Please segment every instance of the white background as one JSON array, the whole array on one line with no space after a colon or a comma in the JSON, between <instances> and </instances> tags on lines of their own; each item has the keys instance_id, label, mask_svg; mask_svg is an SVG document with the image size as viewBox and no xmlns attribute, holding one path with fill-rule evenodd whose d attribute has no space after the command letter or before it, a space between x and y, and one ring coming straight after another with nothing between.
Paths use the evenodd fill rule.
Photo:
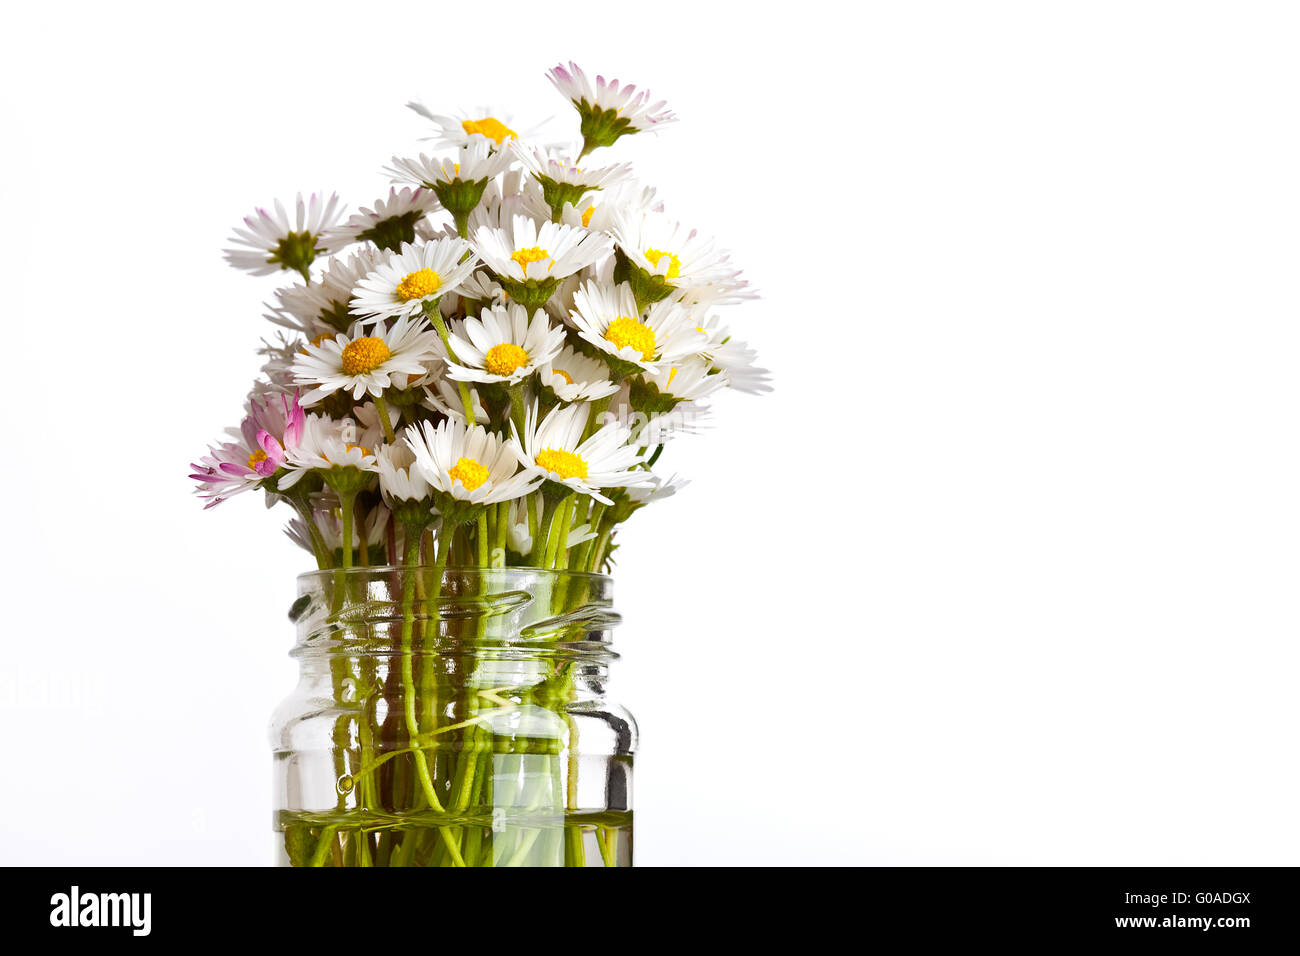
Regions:
<instances>
[{"instance_id":1,"label":"white background","mask_svg":"<svg viewBox=\"0 0 1300 956\"><path fill-rule=\"evenodd\" d=\"M625 529L617 574L623 653L613 688L641 719L636 844L639 863L1094 864L1297 864L1296 751L1300 548L1296 260L1300 244L1299 23L1287 3L1092 3L735 4L28 4L7 8L0 43L0 205L7 427L3 439L0 863L259 864L271 860L268 714L293 683L287 611L295 574L309 566L253 495L203 514L185 466L238 415L274 282L234 273L219 255L232 226L255 205L305 189L338 189L353 207L387 192L380 166L417 148L425 126L402 105L414 96L448 110L500 103L567 135L577 124L542 72L563 58L649 86L683 121L618 148L679 216L720 237L765 296L729 317L775 372L776 393L721 402L720 427L664 456L694 484Z\"/></svg>"}]
</instances>

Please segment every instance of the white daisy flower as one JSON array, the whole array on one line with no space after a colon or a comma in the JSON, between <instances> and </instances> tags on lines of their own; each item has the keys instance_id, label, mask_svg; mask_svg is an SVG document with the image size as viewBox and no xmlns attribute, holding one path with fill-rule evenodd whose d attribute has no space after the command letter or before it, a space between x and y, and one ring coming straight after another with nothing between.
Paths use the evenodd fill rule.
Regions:
<instances>
[{"instance_id":1,"label":"white daisy flower","mask_svg":"<svg viewBox=\"0 0 1300 956\"><path fill-rule=\"evenodd\" d=\"M567 206L575 205L589 192L613 186L628 179L631 174L631 164L621 163L606 167L582 167L547 150L528 146L512 140L509 149L541 186L543 199L553 218L561 216Z\"/></svg>"},{"instance_id":2,"label":"white daisy flower","mask_svg":"<svg viewBox=\"0 0 1300 956\"><path fill-rule=\"evenodd\" d=\"M530 500L533 502L534 514L540 514L545 506L544 498L539 491L531 496L525 496L510 501L507 531L507 544L510 550L525 557L532 553L533 543L528 514L528 507Z\"/></svg>"},{"instance_id":3,"label":"white daisy flower","mask_svg":"<svg viewBox=\"0 0 1300 956\"><path fill-rule=\"evenodd\" d=\"M449 377L455 381L512 384L520 382L556 356L564 345L566 334L563 327L551 327L544 309L537 309L530 320L528 310L513 302L507 306L483 310L479 318L469 318L455 325L448 339L457 360L444 355Z\"/></svg>"},{"instance_id":4,"label":"white daisy flower","mask_svg":"<svg viewBox=\"0 0 1300 956\"><path fill-rule=\"evenodd\" d=\"M639 448L653 449L681 436L699 434L709 426L713 411L707 403L677 402L667 411L646 407L644 391L635 402L632 395L637 384L635 380L627 380L620 387L620 391L611 399L608 409L600 418L601 422L615 421L623 423L631 433L631 442Z\"/></svg>"},{"instance_id":5,"label":"white daisy flower","mask_svg":"<svg viewBox=\"0 0 1300 956\"><path fill-rule=\"evenodd\" d=\"M725 378L728 386L744 393L757 394L771 391L770 371L756 365L757 352L744 342L734 339L726 328L720 325L716 317L711 316L695 329L700 339L698 354L708 363L711 368Z\"/></svg>"},{"instance_id":6,"label":"white daisy flower","mask_svg":"<svg viewBox=\"0 0 1300 956\"><path fill-rule=\"evenodd\" d=\"M710 363L699 356L690 356L675 364L665 364L645 373L641 382L633 381L631 385L634 404L646 405L661 402L670 408L679 402L689 402L701 400L728 385L725 375L714 372ZM655 392L648 394L649 402L638 402L638 386L653 386Z\"/></svg>"},{"instance_id":7,"label":"white daisy flower","mask_svg":"<svg viewBox=\"0 0 1300 956\"><path fill-rule=\"evenodd\" d=\"M409 184L434 190L458 181L468 183L494 178L508 168L515 157L509 150L495 149L489 140L480 136L451 155L440 158L421 153L417 158L392 157L392 166L385 168L395 182Z\"/></svg>"},{"instance_id":8,"label":"white daisy flower","mask_svg":"<svg viewBox=\"0 0 1300 956\"><path fill-rule=\"evenodd\" d=\"M570 62L567 68L561 63L546 73L555 87L579 110L584 141L583 155L600 146L610 146L621 136L657 128L675 121L676 117L666 106L665 100L652 102L648 90L637 91L636 85L624 84L597 75L594 84L575 63Z\"/></svg>"},{"instance_id":9,"label":"white daisy flower","mask_svg":"<svg viewBox=\"0 0 1300 956\"><path fill-rule=\"evenodd\" d=\"M682 287L678 293L678 298L685 304L697 311L705 311L716 306L728 305L759 298L758 292L750 287L749 281L742 278L739 270L729 273L721 272L709 281L695 284L689 287Z\"/></svg>"},{"instance_id":10,"label":"white daisy flower","mask_svg":"<svg viewBox=\"0 0 1300 956\"><path fill-rule=\"evenodd\" d=\"M355 319L348 311L353 289L359 281L372 271L386 258L383 253L363 246L345 258L339 257L332 258L320 281L278 289L275 294L279 304L267 318L275 324L299 332L310 340L324 333L334 333L347 330Z\"/></svg>"},{"instance_id":11,"label":"white daisy flower","mask_svg":"<svg viewBox=\"0 0 1300 956\"><path fill-rule=\"evenodd\" d=\"M687 486L690 482L675 475L665 479L656 476L652 484L628 489L628 496L633 502L642 505L671 497L683 488Z\"/></svg>"},{"instance_id":12,"label":"white daisy flower","mask_svg":"<svg viewBox=\"0 0 1300 956\"><path fill-rule=\"evenodd\" d=\"M454 157L438 159L422 154L416 159L402 159L395 156L389 171L397 181L413 182L432 191L440 203L453 217L456 233L463 236L469 234L469 216L481 201L488 183L511 166L513 155L507 150L496 148L484 136L476 136L468 145L458 150Z\"/></svg>"},{"instance_id":13,"label":"white daisy flower","mask_svg":"<svg viewBox=\"0 0 1300 956\"><path fill-rule=\"evenodd\" d=\"M645 484L651 480L651 473L638 467L642 459L637 449L629 444L630 430L621 422L611 421L583 440L590 413L589 404L557 406L539 422L538 407L536 403L527 411L524 432L520 436L512 422L513 439L510 445L526 474L563 484L574 492L588 495L605 504L613 503L600 492L605 488Z\"/></svg>"},{"instance_id":14,"label":"white daisy flower","mask_svg":"<svg viewBox=\"0 0 1300 956\"><path fill-rule=\"evenodd\" d=\"M393 374L423 375L427 370L424 364L437 357L438 336L425 318L400 316L390 329L375 328L376 335L351 336L344 333L316 344L308 344L294 362L293 370L298 384L316 387L303 398L303 404L312 405L340 389L350 392L355 400L366 394L380 396L393 384Z\"/></svg>"},{"instance_id":15,"label":"white daisy flower","mask_svg":"<svg viewBox=\"0 0 1300 956\"><path fill-rule=\"evenodd\" d=\"M595 231L610 232L619 217L637 216L652 212L663 212L663 203L657 197L657 190L651 186L644 186L635 182L624 182L597 194L586 194L575 209L566 209L562 221L572 225L578 223ZM570 217L576 217L576 222L571 222Z\"/></svg>"},{"instance_id":16,"label":"white daisy flower","mask_svg":"<svg viewBox=\"0 0 1300 956\"><path fill-rule=\"evenodd\" d=\"M543 306L560 281L608 254L613 246L609 237L569 226L548 222L539 225L527 216L514 215L509 229L479 228L473 233L475 249L488 267L494 271L508 295L517 302L531 308Z\"/></svg>"},{"instance_id":17,"label":"white daisy flower","mask_svg":"<svg viewBox=\"0 0 1300 956\"><path fill-rule=\"evenodd\" d=\"M273 212L261 207L243 220L246 228L236 228L230 241L243 248L225 249L225 257L230 264L258 275L271 274L283 269L299 272L306 280L310 280L309 268L316 256L328 254L331 248L322 235L335 224L342 212L338 194L331 194L327 200L314 193L305 202L301 193L296 197L295 218L291 221L283 204L276 199Z\"/></svg>"},{"instance_id":18,"label":"white daisy flower","mask_svg":"<svg viewBox=\"0 0 1300 956\"><path fill-rule=\"evenodd\" d=\"M414 243L417 238L417 227L437 205L437 198L431 190L410 187L399 190L393 187L386 199L377 200L372 208L363 208L344 223L328 230L324 236L332 248L340 248L350 243L368 241L385 250L398 250L402 245Z\"/></svg>"},{"instance_id":19,"label":"white daisy flower","mask_svg":"<svg viewBox=\"0 0 1300 956\"><path fill-rule=\"evenodd\" d=\"M511 445L478 425L467 427L464 423L449 419L435 427L429 422L406 427L404 436L415 457L415 468L435 492L465 504L484 505L517 498L532 492L541 480L520 469Z\"/></svg>"},{"instance_id":20,"label":"white daisy flower","mask_svg":"<svg viewBox=\"0 0 1300 956\"><path fill-rule=\"evenodd\" d=\"M416 466L416 455L404 438L378 448L375 453L380 483L380 489L385 500L420 501L430 499L433 489Z\"/></svg>"},{"instance_id":21,"label":"white daisy flower","mask_svg":"<svg viewBox=\"0 0 1300 956\"><path fill-rule=\"evenodd\" d=\"M603 189L628 180L632 173L631 163L619 163L605 167L576 166L574 160L558 155L554 150L531 146L515 141L510 143L508 149L537 180L544 182L548 180L556 183L592 189Z\"/></svg>"},{"instance_id":22,"label":"white daisy flower","mask_svg":"<svg viewBox=\"0 0 1300 956\"><path fill-rule=\"evenodd\" d=\"M489 107L482 107L472 112L460 112L453 116L435 114L421 103L413 101L406 104L409 108L435 125L436 129L435 135L427 138L443 146L465 146L477 142L488 143L493 147L499 147L509 140L517 138L521 135L513 127L514 123L511 113L496 111ZM531 135L536 130L525 130L524 137Z\"/></svg>"},{"instance_id":23,"label":"white daisy flower","mask_svg":"<svg viewBox=\"0 0 1300 956\"><path fill-rule=\"evenodd\" d=\"M378 472L377 460L370 449L350 441L355 435L355 423L349 419L341 421L311 413L306 418L301 437L297 445L287 454L285 465L287 472L278 482L278 487L283 490L292 487L309 471L329 472L338 469L353 468L366 473Z\"/></svg>"},{"instance_id":24,"label":"white daisy flower","mask_svg":"<svg viewBox=\"0 0 1300 956\"><path fill-rule=\"evenodd\" d=\"M474 247L486 264L503 279L519 283L531 280L561 279L596 261L610 252L612 244L608 237L585 230L548 222L540 225L526 216L514 215L509 228L496 229L480 228L474 235Z\"/></svg>"},{"instance_id":25,"label":"white daisy flower","mask_svg":"<svg viewBox=\"0 0 1300 956\"><path fill-rule=\"evenodd\" d=\"M379 317L408 316L423 310L426 301L435 301L446 293L452 291L474 271L478 261L473 257L464 255L470 250L468 243L458 238L446 237L414 245L404 245L357 284L350 309L354 314Z\"/></svg>"},{"instance_id":26,"label":"white daisy flower","mask_svg":"<svg viewBox=\"0 0 1300 956\"><path fill-rule=\"evenodd\" d=\"M729 264L729 256L714 246L713 242L700 236L696 231L657 213L643 214L620 211L613 216L610 229L620 252L630 265L661 289L691 289L717 284L735 284L740 271Z\"/></svg>"},{"instance_id":27,"label":"white daisy flower","mask_svg":"<svg viewBox=\"0 0 1300 956\"><path fill-rule=\"evenodd\" d=\"M611 379L609 367L605 362L579 353L570 346L566 345L553 359L540 365L538 372L538 381L552 390L560 400L570 403L594 401L614 394L619 386Z\"/></svg>"},{"instance_id":28,"label":"white daisy flower","mask_svg":"<svg viewBox=\"0 0 1300 956\"><path fill-rule=\"evenodd\" d=\"M630 286L626 284L612 285L593 281L587 283L574 294L574 308L569 317L581 337L615 361L614 368L624 374L637 370L651 370L678 360L693 352L698 343L689 324L688 314L672 299L656 303L642 315Z\"/></svg>"}]
</instances>

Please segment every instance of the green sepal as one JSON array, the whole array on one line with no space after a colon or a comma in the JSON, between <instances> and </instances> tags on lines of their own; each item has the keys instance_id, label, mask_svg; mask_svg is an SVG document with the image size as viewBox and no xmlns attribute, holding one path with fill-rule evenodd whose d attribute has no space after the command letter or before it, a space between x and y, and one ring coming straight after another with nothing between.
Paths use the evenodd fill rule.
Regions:
<instances>
[{"instance_id":1,"label":"green sepal","mask_svg":"<svg viewBox=\"0 0 1300 956\"><path fill-rule=\"evenodd\" d=\"M573 101L581 117L580 128L584 141L582 156L599 147L609 147L622 136L633 134L639 131L627 118L620 116L617 109L605 109L590 103L585 99Z\"/></svg>"},{"instance_id":2,"label":"green sepal","mask_svg":"<svg viewBox=\"0 0 1300 956\"><path fill-rule=\"evenodd\" d=\"M311 495L322 490L324 483L319 473L309 469L287 492L280 492L277 487L277 493L290 500L299 500L305 503L309 501ZM282 471L288 471L280 468L272 477L276 479L277 484L283 478Z\"/></svg>"},{"instance_id":3,"label":"green sepal","mask_svg":"<svg viewBox=\"0 0 1300 956\"><path fill-rule=\"evenodd\" d=\"M649 304L660 301L675 291L676 287L667 281L664 276L649 272L632 262L621 249L615 249L615 264L613 276L616 283L626 283L630 285L639 309L645 309Z\"/></svg>"},{"instance_id":4,"label":"green sepal","mask_svg":"<svg viewBox=\"0 0 1300 956\"><path fill-rule=\"evenodd\" d=\"M279 490L279 481L288 471L281 467L276 470L273 474L264 478L256 486L271 495L276 495L282 497L290 497ZM296 492L297 488L291 489Z\"/></svg>"},{"instance_id":5,"label":"green sepal","mask_svg":"<svg viewBox=\"0 0 1300 956\"><path fill-rule=\"evenodd\" d=\"M323 250L317 249L318 236L305 231L303 232L290 232L278 242L276 247L268 257L268 263L279 265L283 269L296 271L308 278L308 268L315 258Z\"/></svg>"},{"instance_id":6,"label":"green sepal","mask_svg":"<svg viewBox=\"0 0 1300 956\"><path fill-rule=\"evenodd\" d=\"M644 370L641 366L602 351L600 357L604 359L611 369L611 381L619 383L628 378L640 375Z\"/></svg>"},{"instance_id":7,"label":"green sepal","mask_svg":"<svg viewBox=\"0 0 1300 956\"><path fill-rule=\"evenodd\" d=\"M321 472L324 482L334 491L341 496L353 495L365 488L374 479L374 474L354 466L336 466Z\"/></svg>"},{"instance_id":8,"label":"green sepal","mask_svg":"<svg viewBox=\"0 0 1300 956\"><path fill-rule=\"evenodd\" d=\"M355 409L356 405L349 392L341 390L334 392L323 398L313 410L321 412L331 418L340 419L351 417Z\"/></svg>"},{"instance_id":9,"label":"green sepal","mask_svg":"<svg viewBox=\"0 0 1300 956\"><path fill-rule=\"evenodd\" d=\"M617 525L626 521L631 515L644 506L643 504L635 501L629 496L624 488L608 489L606 494L614 504L606 508L604 520L613 525Z\"/></svg>"},{"instance_id":10,"label":"green sepal","mask_svg":"<svg viewBox=\"0 0 1300 956\"><path fill-rule=\"evenodd\" d=\"M542 493L544 499L548 506L552 506L562 500L577 493L573 488L563 483L548 479L544 480L539 489Z\"/></svg>"},{"instance_id":11,"label":"green sepal","mask_svg":"<svg viewBox=\"0 0 1300 956\"><path fill-rule=\"evenodd\" d=\"M479 204L488 181L486 177L475 181L456 179L449 182L423 183L426 187L433 190L443 207L455 217L468 216Z\"/></svg>"},{"instance_id":12,"label":"green sepal","mask_svg":"<svg viewBox=\"0 0 1300 956\"><path fill-rule=\"evenodd\" d=\"M462 525L476 520L479 514L484 511L486 506L482 504L467 502L445 492L434 492L434 504L444 524L458 527Z\"/></svg>"},{"instance_id":13,"label":"green sepal","mask_svg":"<svg viewBox=\"0 0 1300 956\"><path fill-rule=\"evenodd\" d=\"M320 491L323 485L320 475L314 471L308 471L292 486L286 490L281 490L279 484L289 472L286 468L280 467L271 475L263 479L257 486L271 495L276 496L291 502L306 502L311 494Z\"/></svg>"},{"instance_id":14,"label":"green sepal","mask_svg":"<svg viewBox=\"0 0 1300 956\"><path fill-rule=\"evenodd\" d=\"M672 411L681 399L662 391L653 382L649 382L640 377L630 380L629 393L629 400L634 409L650 415L656 415L665 414Z\"/></svg>"},{"instance_id":15,"label":"green sepal","mask_svg":"<svg viewBox=\"0 0 1300 956\"><path fill-rule=\"evenodd\" d=\"M434 522L435 518L432 499L393 499L389 506L394 519L408 530L417 534Z\"/></svg>"},{"instance_id":16,"label":"green sepal","mask_svg":"<svg viewBox=\"0 0 1300 956\"><path fill-rule=\"evenodd\" d=\"M534 178L542 185L544 200L552 212L552 220L556 222L560 220L563 209L566 203L576 206L587 192L595 190L599 187L559 182L549 177L535 174Z\"/></svg>"},{"instance_id":17,"label":"green sepal","mask_svg":"<svg viewBox=\"0 0 1300 956\"><path fill-rule=\"evenodd\" d=\"M512 300L528 309L530 313L545 306L559 285L559 278L531 279L520 281L497 275L497 280Z\"/></svg>"},{"instance_id":18,"label":"green sepal","mask_svg":"<svg viewBox=\"0 0 1300 956\"><path fill-rule=\"evenodd\" d=\"M345 300L340 301L336 300L318 313L317 319L339 332L346 332L356 320L357 316L353 315L349 310L349 302Z\"/></svg>"},{"instance_id":19,"label":"green sepal","mask_svg":"<svg viewBox=\"0 0 1300 956\"><path fill-rule=\"evenodd\" d=\"M385 400L396 408L404 409L416 406L424 400L424 385L419 385L403 389L391 387L385 392ZM394 427L396 429L401 427L402 422L400 418L398 422Z\"/></svg>"},{"instance_id":20,"label":"green sepal","mask_svg":"<svg viewBox=\"0 0 1300 956\"><path fill-rule=\"evenodd\" d=\"M544 413L553 408L562 401L556 392L548 385L543 384L536 391L536 396L538 403L540 412ZM545 415L539 414L539 420Z\"/></svg>"},{"instance_id":21,"label":"green sepal","mask_svg":"<svg viewBox=\"0 0 1300 956\"><path fill-rule=\"evenodd\" d=\"M411 210L406 213L381 220L373 226L357 235L357 239L373 241L380 249L398 251L403 243L414 243L416 236L415 227L426 215L422 210Z\"/></svg>"}]
</instances>

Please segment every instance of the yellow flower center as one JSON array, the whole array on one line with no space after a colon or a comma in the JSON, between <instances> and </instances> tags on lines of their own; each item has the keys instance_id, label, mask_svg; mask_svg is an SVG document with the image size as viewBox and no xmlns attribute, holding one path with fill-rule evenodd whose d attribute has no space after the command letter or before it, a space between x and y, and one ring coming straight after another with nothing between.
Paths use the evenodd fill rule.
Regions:
<instances>
[{"instance_id":1,"label":"yellow flower center","mask_svg":"<svg viewBox=\"0 0 1300 956\"><path fill-rule=\"evenodd\" d=\"M530 359L526 351L518 345L507 343L503 343L491 347L485 355L485 367L492 374L505 377L512 374L519 368L527 365Z\"/></svg>"},{"instance_id":2,"label":"yellow flower center","mask_svg":"<svg viewBox=\"0 0 1300 956\"><path fill-rule=\"evenodd\" d=\"M495 118L490 116L479 120L466 120L462 122L462 126L467 135L480 134L492 139L500 145L506 138L517 138L517 133Z\"/></svg>"},{"instance_id":3,"label":"yellow flower center","mask_svg":"<svg viewBox=\"0 0 1300 956\"><path fill-rule=\"evenodd\" d=\"M650 361L654 357L656 345L654 330L636 319L625 316L621 316L612 321L603 336L620 350L630 346L640 353L643 360Z\"/></svg>"},{"instance_id":4,"label":"yellow flower center","mask_svg":"<svg viewBox=\"0 0 1300 956\"><path fill-rule=\"evenodd\" d=\"M473 458L460 457L448 473L453 482L460 481L467 491L473 491L483 484L489 477L489 470Z\"/></svg>"},{"instance_id":5,"label":"yellow flower center","mask_svg":"<svg viewBox=\"0 0 1300 956\"><path fill-rule=\"evenodd\" d=\"M433 294L440 288L441 281L437 272L427 267L405 275L396 288L396 294L402 301L406 302Z\"/></svg>"},{"instance_id":6,"label":"yellow flower center","mask_svg":"<svg viewBox=\"0 0 1300 956\"><path fill-rule=\"evenodd\" d=\"M664 277L670 279L679 278L681 265L679 257L675 254L652 248L645 251L646 258L657 270L662 259L667 256L669 260L669 267Z\"/></svg>"},{"instance_id":7,"label":"yellow flower center","mask_svg":"<svg viewBox=\"0 0 1300 956\"><path fill-rule=\"evenodd\" d=\"M550 258L549 252L545 249L536 246L532 247L518 249L512 254L511 259L520 265L521 269L527 274L527 268L531 263L544 260Z\"/></svg>"},{"instance_id":8,"label":"yellow flower center","mask_svg":"<svg viewBox=\"0 0 1300 956\"><path fill-rule=\"evenodd\" d=\"M370 372L391 358L391 352L383 339L375 337L360 337L344 347L341 357L342 371L348 375L362 375Z\"/></svg>"},{"instance_id":9,"label":"yellow flower center","mask_svg":"<svg viewBox=\"0 0 1300 956\"><path fill-rule=\"evenodd\" d=\"M250 454L248 459L247 466L250 470L255 470L257 465L267 460L268 456L264 450L259 449Z\"/></svg>"},{"instance_id":10,"label":"yellow flower center","mask_svg":"<svg viewBox=\"0 0 1300 956\"><path fill-rule=\"evenodd\" d=\"M572 385L574 381L570 374L563 370L552 368L552 374L560 376L566 383Z\"/></svg>"},{"instance_id":11,"label":"yellow flower center","mask_svg":"<svg viewBox=\"0 0 1300 956\"><path fill-rule=\"evenodd\" d=\"M582 214L581 220L583 227L589 227L589 225L595 210L595 205L590 205Z\"/></svg>"},{"instance_id":12,"label":"yellow flower center","mask_svg":"<svg viewBox=\"0 0 1300 956\"><path fill-rule=\"evenodd\" d=\"M576 453L560 449L546 448L537 455L535 460L538 466L552 473L559 475L562 479L577 478L585 479L588 475L588 466L584 459Z\"/></svg>"}]
</instances>

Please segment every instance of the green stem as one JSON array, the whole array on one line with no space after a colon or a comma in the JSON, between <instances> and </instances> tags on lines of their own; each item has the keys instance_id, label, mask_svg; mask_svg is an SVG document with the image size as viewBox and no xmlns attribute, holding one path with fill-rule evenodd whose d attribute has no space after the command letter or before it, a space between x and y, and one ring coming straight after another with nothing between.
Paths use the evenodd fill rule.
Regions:
<instances>
[{"instance_id":1,"label":"green stem","mask_svg":"<svg viewBox=\"0 0 1300 956\"><path fill-rule=\"evenodd\" d=\"M337 824L326 827L322 830L312 856L309 862L309 866L316 867L323 867L326 856L334 844L334 837L338 829Z\"/></svg>"},{"instance_id":2,"label":"green stem","mask_svg":"<svg viewBox=\"0 0 1300 956\"><path fill-rule=\"evenodd\" d=\"M545 512L533 533L533 546L532 553L529 557L529 563L532 567L539 568L544 567L543 560L547 546L547 542L556 514L560 507L561 502L544 502ZM530 509L534 503L530 499Z\"/></svg>"},{"instance_id":3,"label":"green stem","mask_svg":"<svg viewBox=\"0 0 1300 956\"><path fill-rule=\"evenodd\" d=\"M536 494L529 494L527 502L527 511L529 530L529 536L533 543L535 549L538 532L537 498Z\"/></svg>"},{"instance_id":4,"label":"green stem","mask_svg":"<svg viewBox=\"0 0 1300 956\"><path fill-rule=\"evenodd\" d=\"M396 437L390 421L389 409L385 400L382 394L373 397L375 406L378 413L385 438L388 443L392 444L396 442Z\"/></svg>"},{"instance_id":5,"label":"green stem","mask_svg":"<svg viewBox=\"0 0 1300 956\"><path fill-rule=\"evenodd\" d=\"M412 534L406 550L403 586L403 622L401 636L401 661L404 713L418 779L424 796L431 808L437 812L443 812L443 806L439 800L430 774L426 755L419 744L418 701L415 684L412 642L414 623L414 598L415 566L418 559L418 534Z\"/></svg>"},{"instance_id":6,"label":"green stem","mask_svg":"<svg viewBox=\"0 0 1300 956\"><path fill-rule=\"evenodd\" d=\"M565 500L566 508L557 537L555 552L548 566L558 569L564 561L567 551L567 542L573 521L573 516L577 506L578 495L574 495Z\"/></svg>"},{"instance_id":7,"label":"green stem","mask_svg":"<svg viewBox=\"0 0 1300 956\"><path fill-rule=\"evenodd\" d=\"M501 501L497 507L497 519L496 536L493 543L492 556L492 563L494 567L506 567L506 553L510 520L510 501Z\"/></svg>"},{"instance_id":8,"label":"green stem","mask_svg":"<svg viewBox=\"0 0 1300 956\"><path fill-rule=\"evenodd\" d=\"M599 531L600 525L606 507L602 502L597 502L593 500L593 504L588 518L589 530L592 534L580 547L571 564L575 570L588 570L590 556L596 541L596 535Z\"/></svg>"},{"instance_id":9,"label":"green stem","mask_svg":"<svg viewBox=\"0 0 1300 956\"><path fill-rule=\"evenodd\" d=\"M554 564L560 528L564 526L570 509L573 496L569 495L557 502L551 515L547 530L547 540L543 558L539 568L551 568Z\"/></svg>"},{"instance_id":10,"label":"green stem","mask_svg":"<svg viewBox=\"0 0 1300 956\"><path fill-rule=\"evenodd\" d=\"M485 509L479 512L476 523L476 536L478 567L483 568L488 568L490 558L490 547L487 523L487 511Z\"/></svg>"},{"instance_id":11,"label":"green stem","mask_svg":"<svg viewBox=\"0 0 1300 956\"><path fill-rule=\"evenodd\" d=\"M323 570L332 566L332 556L316 523L310 505L303 494L284 496L298 514L306 527L309 540L319 569Z\"/></svg>"},{"instance_id":12,"label":"green stem","mask_svg":"<svg viewBox=\"0 0 1300 956\"><path fill-rule=\"evenodd\" d=\"M617 849L615 831L600 825L597 829L597 841L605 867L615 867L617 863Z\"/></svg>"},{"instance_id":13,"label":"green stem","mask_svg":"<svg viewBox=\"0 0 1300 956\"><path fill-rule=\"evenodd\" d=\"M447 355L451 361L459 363L449 340L449 333L447 327L435 300L431 308L429 303L425 304L424 309L425 313L431 320L439 335ZM465 383L457 381L457 385L467 423L472 427L476 422L469 390Z\"/></svg>"},{"instance_id":14,"label":"green stem","mask_svg":"<svg viewBox=\"0 0 1300 956\"><path fill-rule=\"evenodd\" d=\"M589 571L593 573L598 572L603 563L608 542L612 532L612 528L606 528L600 532L591 554Z\"/></svg>"},{"instance_id":15,"label":"green stem","mask_svg":"<svg viewBox=\"0 0 1300 956\"><path fill-rule=\"evenodd\" d=\"M353 529L354 507L356 492L340 495L342 514L342 562L341 566L344 571L351 569L353 562L353 542L354 538ZM345 577L341 575L335 578L339 581L343 581Z\"/></svg>"},{"instance_id":16,"label":"green stem","mask_svg":"<svg viewBox=\"0 0 1300 956\"><path fill-rule=\"evenodd\" d=\"M611 402L612 396L607 396L589 403L588 418L583 432L582 441L586 441L598 428L600 419L607 411Z\"/></svg>"}]
</instances>

